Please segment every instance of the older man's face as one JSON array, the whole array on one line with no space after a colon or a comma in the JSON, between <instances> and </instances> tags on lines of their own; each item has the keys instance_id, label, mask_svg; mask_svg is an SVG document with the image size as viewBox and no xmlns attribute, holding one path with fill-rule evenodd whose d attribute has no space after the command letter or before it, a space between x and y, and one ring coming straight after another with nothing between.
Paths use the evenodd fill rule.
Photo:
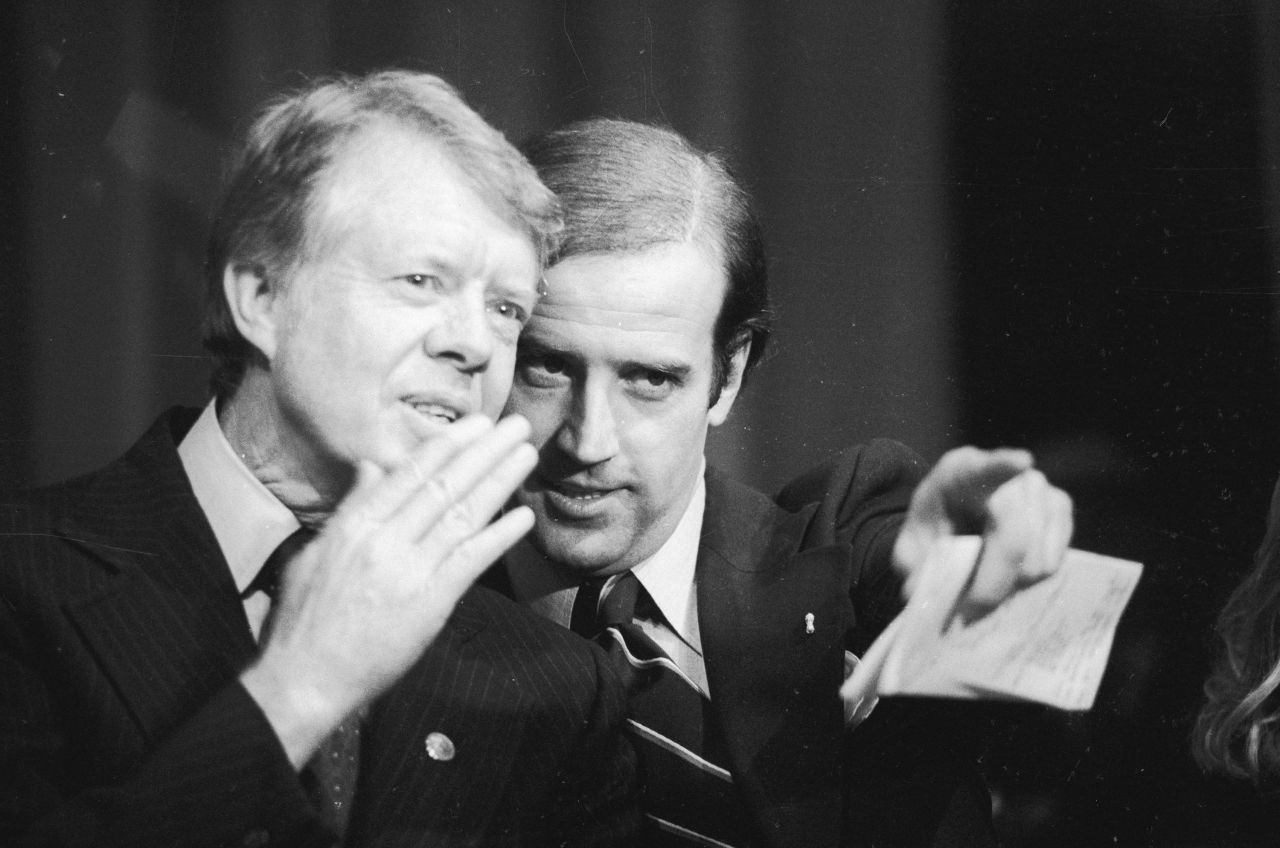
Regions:
<instances>
[{"instance_id":1,"label":"older man's face","mask_svg":"<svg viewBox=\"0 0 1280 848\"><path fill-rule=\"evenodd\" d=\"M296 470L323 486L348 476L359 458L390 468L412 448L467 412L499 413L510 388L517 337L534 304L540 268L531 239L493 212L434 143L392 123L366 128L342 150L323 179L310 220L311 251L273 303L274 349L268 355L280 439Z\"/></svg>"}]
</instances>

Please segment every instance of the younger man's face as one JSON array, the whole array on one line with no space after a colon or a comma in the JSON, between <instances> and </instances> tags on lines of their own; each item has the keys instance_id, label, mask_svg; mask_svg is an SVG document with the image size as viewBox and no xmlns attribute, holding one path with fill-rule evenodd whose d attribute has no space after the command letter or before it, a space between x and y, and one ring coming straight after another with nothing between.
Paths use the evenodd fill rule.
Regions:
<instances>
[{"instance_id":1,"label":"younger man's face","mask_svg":"<svg viewBox=\"0 0 1280 848\"><path fill-rule=\"evenodd\" d=\"M736 396L737 377L710 409L714 327L727 283L719 257L696 243L663 244L637 253L579 255L560 262L547 272L547 288L520 340L513 390L505 410L528 417L540 455L539 467L518 492L517 499L533 508L536 518L534 543L553 560L584 573L607 574L627 569L653 554L672 533L689 502L699 475L708 427L723 423Z\"/></svg>"}]
</instances>

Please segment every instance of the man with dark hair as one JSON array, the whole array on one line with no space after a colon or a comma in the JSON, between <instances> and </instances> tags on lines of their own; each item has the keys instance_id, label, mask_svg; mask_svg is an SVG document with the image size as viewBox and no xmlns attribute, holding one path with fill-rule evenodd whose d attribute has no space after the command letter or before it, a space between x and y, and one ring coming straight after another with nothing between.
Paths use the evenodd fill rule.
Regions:
<instances>
[{"instance_id":1,"label":"man with dark hair","mask_svg":"<svg viewBox=\"0 0 1280 848\"><path fill-rule=\"evenodd\" d=\"M522 157L440 80L425 74L387 72L314 84L269 106L252 127L219 212L209 253L207 343L215 357L215 397L203 411L175 409L164 415L126 456L101 471L54 487L7 496L0 504L0 837L4 845L294 845L615 844L635 829L634 762L621 732L623 694L603 652L471 582L532 525L526 508L491 519L536 461L519 416L494 424L510 386L517 337L536 300L542 266L561 225L557 204Z\"/></svg>"},{"instance_id":2,"label":"man with dark hair","mask_svg":"<svg viewBox=\"0 0 1280 848\"><path fill-rule=\"evenodd\" d=\"M531 542L515 546L490 578L539 613L607 644L630 688L632 736L640 756L649 845L979 845L993 842L989 798L962 738L960 708L908 702L880 704L860 726L836 695L847 672L898 610L933 541L958 532L982 532L987 539L961 614L980 615L1018 586L1054 570L1068 545L1072 525L1070 498L1047 483L1024 451L953 450L930 471L908 449L886 439L852 448L792 482L776 501L705 468L703 453L708 428L722 423L769 337L770 315L763 247L749 199L720 161L669 130L624 121L590 120L538 137L525 152L565 207L566 231L547 275L547 288L521 338L509 411L529 418L541 458L516 498L538 516Z\"/></svg>"}]
</instances>

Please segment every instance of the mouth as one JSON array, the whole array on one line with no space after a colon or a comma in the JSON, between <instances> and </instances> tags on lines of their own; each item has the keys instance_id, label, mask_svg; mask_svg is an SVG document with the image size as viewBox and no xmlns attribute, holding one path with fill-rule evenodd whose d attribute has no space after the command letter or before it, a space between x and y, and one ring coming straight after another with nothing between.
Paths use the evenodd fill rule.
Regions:
<instances>
[{"instance_id":1,"label":"mouth","mask_svg":"<svg viewBox=\"0 0 1280 848\"><path fill-rule=\"evenodd\" d=\"M563 497L583 501L597 500L606 496L615 490L611 489L589 488L563 483L546 483L546 488L555 492Z\"/></svg>"},{"instance_id":2,"label":"mouth","mask_svg":"<svg viewBox=\"0 0 1280 848\"><path fill-rule=\"evenodd\" d=\"M545 500L558 518L583 519L595 517L599 511L605 509L612 497L623 490L619 487L586 486L563 480L550 480L540 477L539 482L545 494Z\"/></svg>"},{"instance_id":3,"label":"mouth","mask_svg":"<svg viewBox=\"0 0 1280 848\"><path fill-rule=\"evenodd\" d=\"M419 416L428 421L443 424L451 424L465 415L467 411L464 405L436 400L427 400L409 397L401 400Z\"/></svg>"}]
</instances>

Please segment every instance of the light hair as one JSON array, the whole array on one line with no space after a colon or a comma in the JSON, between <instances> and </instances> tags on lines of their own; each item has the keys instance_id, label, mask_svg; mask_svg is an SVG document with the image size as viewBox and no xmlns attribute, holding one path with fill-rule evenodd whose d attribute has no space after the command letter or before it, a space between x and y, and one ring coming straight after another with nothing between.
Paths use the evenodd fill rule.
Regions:
<instances>
[{"instance_id":1,"label":"light hair","mask_svg":"<svg viewBox=\"0 0 1280 848\"><path fill-rule=\"evenodd\" d=\"M1193 756L1203 768L1230 777L1247 779L1260 786L1274 786L1280 778L1280 569L1280 483L1272 499L1265 536L1250 572L1233 592L1220 615L1215 629L1220 651L1204 688L1206 700L1198 716L1192 744Z\"/></svg>"},{"instance_id":2,"label":"light hair","mask_svg":"<svg viewBox=\"0 0 1280 848\"><path fill-rule=\"evenodd\" d=\"M341 76L315 81L303 89L283 94L265 106L247 132L245 141L231 167L210 237L205 266L206 288L204 343L213 358L212 388L222 399L234 393L250 363L261 355L236 328L223 288L223 270L231 264L248 265L268 279L284 283L295 268L311 255L316 228L317 185L355 134L389 121L435 142L459 169L488 206L505 221L528 235L543 266L556 245L562 222L554 195L539 182L533 169L503 136L466 105L452 86L432 74L390 69L363 76Z\"/></svg>"}]
</instances>

